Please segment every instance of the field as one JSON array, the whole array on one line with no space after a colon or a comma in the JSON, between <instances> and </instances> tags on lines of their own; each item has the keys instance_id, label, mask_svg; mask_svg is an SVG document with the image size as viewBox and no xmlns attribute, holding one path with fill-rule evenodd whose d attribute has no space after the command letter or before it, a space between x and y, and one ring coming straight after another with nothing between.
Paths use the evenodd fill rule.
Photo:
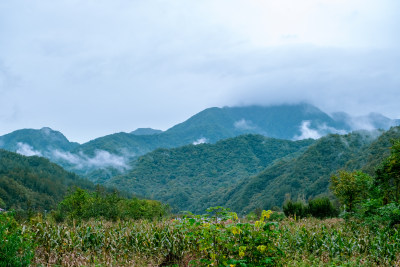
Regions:
<instances>
[{"instance_id":1,"label":"field","mask_svg":"<svg viewBox=\"0 0 400 267\"><path fill-rule=\"evenodd\" d=\"M223 211L211 216L191 216L175 219L165 219L158 221L141 220L107 221L96 221L56 223L50 220L46 220L39 216L19 225L8 215L1 215L3 222L0 232L1 248L3 252L8 242L11 247L13 233L19 237L20 243L14 241L14 247L19 247L13 257L18 266L31 261L32 266L398 266L400 262L400 232L395 228L387 228L364 224L354 219L346 220L336 218L321 220L313 218L298 219L286 218L276 222L272 220L278 214L264 211L258 221L245 221L238 219L235 213ZM0 266L7 266L5 256L0 256ZM7 228L4 219L11 223ZM29 255L30 250L35 253Z\"/></svg>"}]
</instances>

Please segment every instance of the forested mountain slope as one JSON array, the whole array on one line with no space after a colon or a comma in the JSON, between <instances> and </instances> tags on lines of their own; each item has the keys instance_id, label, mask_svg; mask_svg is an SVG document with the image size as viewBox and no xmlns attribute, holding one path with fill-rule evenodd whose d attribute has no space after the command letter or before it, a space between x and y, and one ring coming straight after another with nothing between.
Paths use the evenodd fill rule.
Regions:
<instances>
[{"instance_id":1,"label":"forested mountain slope","mask_svg":"<svg viewBox=\"0 0 400 267\"><path fill-rule=\"evenodd\" d=\"M94 189L94 184L85 179L79 177L75 174L65 171L64 169L44 158L35 156L27 157L16 153L10 152L0 149L0 197L6 204L6 209L18 209L49 210L55 207L58 202L62 200L69 187L74 185L88 189Z\"/></svg>"},{"instance_id":2,"label":"forested mountain slope","mask_svg":"<svg viewBox=\"0 0 400 267\"><path fill-rule=\"evenodd\" d=\"M300 153L315 141L310 139L299 141L292 141L269 138L259 135L245 135L220 141L215 144L208 144L190 145L172 149L158 149L139 158L133 170L124 175L112 178L106 184L141 195L166 202L178 210L202 211L209 206L206 198L199 202L202 198L219 189L231 186L240 181L261 171L278 159L285 157L294 157L293 154Z\"/></svg>"},{"instance_id":3,"label":"forested mountain slope","mask_svg":"<svg viewBox=\"0 0 400 267\"><path fill-rule=\"evenodd\" d=\"M220 192L217 196L210 196L215 200L214 204L223 204L230 208L244 212L253 210L257 208L269 208L282 205L286 194L290 194L292 198L296 199L299 195L307 199L322 194L329 194L329 189L330 176L341 169L351 170L360 169L369 172L372 176L376 167L383 159L389 155L390 140L394 138L400 138L400 127L393 127L389 131L385 132L378 138L376 138L379 133L375 131L371 132L361 131L345 135L329 135L318 140L312 145L300 156L294 159L280 161L269 167L259 174L236 185L233 189L229 189L224 192Z\"/></svg>"}]
</instances>

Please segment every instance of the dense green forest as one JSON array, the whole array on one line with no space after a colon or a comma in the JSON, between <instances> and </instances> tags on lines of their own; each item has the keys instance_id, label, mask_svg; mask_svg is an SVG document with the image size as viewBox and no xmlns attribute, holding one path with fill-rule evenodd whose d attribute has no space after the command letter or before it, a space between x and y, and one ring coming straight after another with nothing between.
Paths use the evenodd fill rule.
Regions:
<instances>
[{"instance_id":1,"label":"dense green forest","mask_svg":"<svg viewBox=\"0 0 400 267\"><path fill-rule=\"evenodd\" d=\"M363 149L370 146L376 136L376 132L371 134L363 131L344 135L333 134L320 138L303 153L294 159L282 160L267 168L259 174L243 181L232 189L220 194L215 199L224 203L226 206L239 211L249 211L259 208L271 208L275 206L281 207L285 199L285 195L289 195L295 199L301 196L307 199L323 194L329 194L329 182L330 176L342 168L353 169L356 167L349 168L348 162L358 157Z\"/></svg>"},{"instance_id":2,"label":"dense green forest","mask_svg":"<svg viewBox=\"0 0 400 267\"><path fill-rule=\"evenodd\" d=\"M114 177L105 184L122 189L126 189L137 194L160 200L169 204L178 211L187 210L199 212L210 206L207 197L212 193L220 189L229 187L249 177L258 173L267 167L273 164L275 160L283 158L292 158L303 151L315 141L311 139L299 141L282 140L264 137L260 135L245 135L220 141L215 144L208 144L190 145L172 149L158 149L139 158L136 163L133 170L124 175Z\"/></svg>"},{"instance_id":3,"label":"dense green forest","mask_svg":"<svg viewBox=\"0 0 400 267\"><path fill-rule=\"evenodd\" d=\"M228 207L240 213L246 213L256 209L277 207L281 207L286 197L296 198L301 197L307 199L320 195L330 195L329 188L329 180L331 175L342 169L349 170L361 169L369 173L374 173L376 166L388 155L391 139L400 137L399 127L393 127L388 132L378 131L359 131L344 135L333 134L323 137L318 140L306 140L299 142L287 141L252 135L246 135L221 141L214 144L191 145L173 149L160 149L139 158L131 171L124 175L113 177L107 184L168 203L177 210L189 210L195 212L203 212L207 207L219 205Z\"/></svg>"},{"instance_id":4,"label":"dense green forest","mask_svg":"<svg viewBox=\"0 0 400 267\"><path fill-rule=\"evenodd\" d=\"M63 198L67 192L68 188L72 186L77 186L88 189L94 189L95 185L86 179L80 177L73 173L66 171L61 167L44 158L35 156L28 157L15 153L6 151L0 149L0 198L4 201L6 209L18 209L38 211L49 210L53 209Z\"/></svg>"}]
</instances>

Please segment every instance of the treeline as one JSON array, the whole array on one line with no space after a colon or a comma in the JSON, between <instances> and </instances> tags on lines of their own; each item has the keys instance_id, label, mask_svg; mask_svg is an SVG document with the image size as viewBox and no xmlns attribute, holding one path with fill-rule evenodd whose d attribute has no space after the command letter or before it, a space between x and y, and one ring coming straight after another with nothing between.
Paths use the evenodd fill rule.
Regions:
<instances>
[{"instance_id":1,"label":"treeline","mask_svg":"<svg viewBox=\"0 0 400 267\"><path fill-rule=\"evenodd\" d=\"M336 207L329 198L325 197L316 198L311 200L307 203L303 200L287 200L283 206L283 210L286 216L299 217L304 217L311 216L319 218L333 217L339 215L339 208L341 212L341 217L355 217L367 222L373 222L385 225L392 226L400 223L400 139L392 139L392 146L390 149L390 155L383 160L375 169L374 175L370 175L360 170L350 171L340 170L336 175L332 175L330 181L330 190L340 203L340 207Z\"/></svg>"},{"instance_id":2,"label":"treeline","mask_svg":"<svg viewBox=\"0 0 400 267\"><path fill-rule=\"evenodd\" d=\"M58 223L66 220L77 220L102 219L114 221L120 219L151 219L160 218L166 215L169 211L168 205L165 205L158 201L134 198L126 198L121 196L116 192L110 193L106 191L102 187L98 187L95 191L91 192L80 188L76 188L70 191L68 195L58 205L57 209L52 212L51 215Z\"/></svg>"}]
</instances>

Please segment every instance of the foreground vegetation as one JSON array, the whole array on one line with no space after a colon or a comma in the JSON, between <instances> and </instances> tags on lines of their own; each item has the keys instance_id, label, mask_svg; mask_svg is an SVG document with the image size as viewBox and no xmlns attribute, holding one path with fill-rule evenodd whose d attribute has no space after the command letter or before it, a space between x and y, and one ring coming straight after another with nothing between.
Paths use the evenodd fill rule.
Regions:
<instances>
[{"instance_id":1,"label":"foreground vegetation","mask_svg":"<svg viewBox=\"0 0 400 267\"><path fill-rule=\"evenodd\" d=\"M57 265L68 266L337 266L394 266L400 264L400 233L396 228L380 227L368 227L356 219L346 220L336 218L323 220L312 218L298 219L288 218L276 223L270 220L271 212L264 211L260 219L254 222L237 220L234 213L224 212L214 216L191 216L176 220L127 220L114 222L93 220L83 223L65 222L60 224L40 216L20 225L16 224L10 215L0 215L2 222L6 220L9 224L2 224L0 231L0 266L27 266L29 262L35 266Z\"/></svg>"}]
</instances>

